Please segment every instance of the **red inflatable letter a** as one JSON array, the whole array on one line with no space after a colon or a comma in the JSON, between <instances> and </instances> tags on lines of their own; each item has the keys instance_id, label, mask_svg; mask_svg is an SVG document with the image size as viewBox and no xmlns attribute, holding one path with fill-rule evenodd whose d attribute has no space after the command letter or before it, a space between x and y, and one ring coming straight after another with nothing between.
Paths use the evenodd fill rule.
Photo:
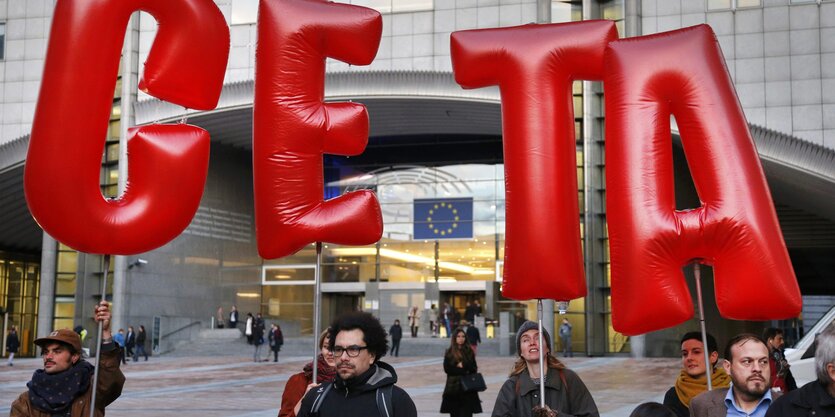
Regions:
<instances>
[{"instance_id":1,"label":"red inflatable letter a","mask_svg":"<svg viewBox=\"0 0 835 417\"><path fill-rule=\"evenodd\" d=\"M606 116L607 210L612 268L612 305L614 330L627 334L639 334L679 324L693 316L693 302L682 273L682 266L697 261L713 265L717 302L721 314L728 319L760 320L793 317L801 312L800 294L754 144L714 35L709 27L704 25L666 33L612 42L606 52ZM672 167L670 115L676 119L693 179L702 205L694 210L676 211Z\"/></svg>"}]
</instances>

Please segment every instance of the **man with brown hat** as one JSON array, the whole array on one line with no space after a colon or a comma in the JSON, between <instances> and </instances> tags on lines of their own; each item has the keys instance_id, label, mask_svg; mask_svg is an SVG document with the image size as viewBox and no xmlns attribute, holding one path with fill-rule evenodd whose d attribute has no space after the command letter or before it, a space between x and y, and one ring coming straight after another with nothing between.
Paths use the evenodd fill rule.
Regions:
<instances>
[{"instance_id":1,"label":"man with brown hat","mask_svg":"<svg viewBox=\"0 0 835 417\"><path fill-rule=\"evenodd\" d=\"M25 416L56 416L85 417L90 415L89 405L92 401L94 366L81 358L81 340L78 334L68 328L51 332L49 336L37 339L33 342L41 348L44 368L35 371L31 381L27 383L28 391L21 394L11 407L10 417ZM104 416L104 408L120 396L126 378L119 368L120 364L118 348L113 341L110 326L111 315L108 303L103 301L96 307L95 320L102 323L102 340L96 397L95 416Z\"/></svg>"}]
</instances>

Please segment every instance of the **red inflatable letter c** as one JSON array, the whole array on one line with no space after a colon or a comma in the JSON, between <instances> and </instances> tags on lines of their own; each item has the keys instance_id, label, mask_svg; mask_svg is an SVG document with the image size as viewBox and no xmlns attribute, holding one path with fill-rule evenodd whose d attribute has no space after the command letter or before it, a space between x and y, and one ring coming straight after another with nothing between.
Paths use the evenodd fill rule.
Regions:
<instances>
[{"instance_id":1,"label":"red inflatable letter c","mask_svg":"<svg viewBox=\"0 0 835 417\"><path fill-rule=\"evenodd\" d=\"M219 96L229 50L229 33L223 16L211 0L59 0L56 5L41 88L32 129L24 177L26 198L32 215L46 232L74 249L90 253L127 255L152 250L177 236L191 221L201 198L208 165L209 137L203 129L186 125L150 126L132 129L128 137L129 171L127 190L118 199L106 200L99 191L101 159L108 128L125 29L131 13L139 9L150 13L159 21L159 30L147 62L140 88L161 99L196 109L215 108Z\"/></svg>"}]
</instances>

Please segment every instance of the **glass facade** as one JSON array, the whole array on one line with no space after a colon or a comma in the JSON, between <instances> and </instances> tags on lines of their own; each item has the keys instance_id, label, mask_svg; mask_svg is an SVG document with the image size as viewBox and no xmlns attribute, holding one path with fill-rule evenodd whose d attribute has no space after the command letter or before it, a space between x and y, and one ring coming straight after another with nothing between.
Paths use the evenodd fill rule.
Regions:
<instances>
[{"instance_id":1,"label":"glass facade","mask_svg":"<svg viewBox=\"0 0 835 417\"><path fill-rule=\"evenodd\" d=\"M33 342L36 335L39 295L39 281L40 267L37 262L29 260L15 260L3 258L0 252L0 301L7 314L6 321L6 330L12 326L17 328L21 345L18 356L33 356L35 352Z\"/></svg>"}]
</instances>

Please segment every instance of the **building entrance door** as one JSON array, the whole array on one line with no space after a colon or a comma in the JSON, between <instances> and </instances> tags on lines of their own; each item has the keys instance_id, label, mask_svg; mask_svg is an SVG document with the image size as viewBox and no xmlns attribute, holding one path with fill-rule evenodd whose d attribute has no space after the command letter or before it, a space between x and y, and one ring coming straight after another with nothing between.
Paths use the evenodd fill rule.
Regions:
<instances>
[{"instance_id":1,"label":"building entrance door","mask_svg":"<svg viewBox=\"0 0 835 417\"><path fill-rule=\"evenodd\" d=\"M365 297L363 293L323 293L322 326L323 329L329 325L338 315L348 312L361 310Z\"/></svg>"}]
</instances>

